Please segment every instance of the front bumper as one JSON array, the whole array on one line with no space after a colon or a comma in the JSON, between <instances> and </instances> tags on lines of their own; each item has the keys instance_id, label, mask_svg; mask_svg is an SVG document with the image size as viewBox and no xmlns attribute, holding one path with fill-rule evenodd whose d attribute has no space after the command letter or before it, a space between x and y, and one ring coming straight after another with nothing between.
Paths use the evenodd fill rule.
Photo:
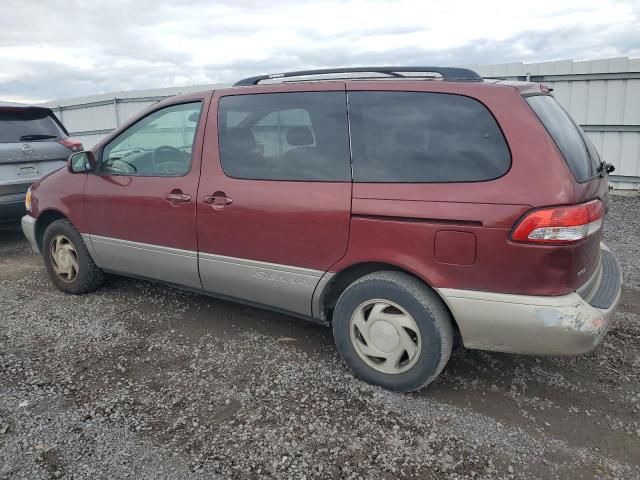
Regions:
<instances>
[{"instance_id":1,"label":"front bumper","mask_svg":"<svg viewBox=\"0 0 640 480\"><path fill-rule=\"evenodd\" d=\"M621 271L616 259L606 246L602 245L602 257L601 264L586 294L582 291L554 297L516 295L453 289L438 289L448 305L459 327L464 345L468 348L515 353L542 355L572 355L586 353L594 349L606 333L615 315L620 298L621 286Z\"/></svg>"},{"instance_id":2,"label":"front bumper","mask_svg":"<svg viewBox=\"0 0 640 480\"><path fill-rule=\"evenodd\" d=\"M31 245L32 248L35 252L40 253L39 245L36 240L35 229L36 219L30 215L26 215L22 217L21 223L23 232L25 236Z\"/></svg>"},{"instance_id":3,"label":"front bumper","mask_svg":"<svg viewBox=\"0 0 640 480\"><path fill-rule=\"evenodd\" d=\"M26 193L18 193L12 194L0 195L0 220L8 220L19 219L25 212L25 199Z\"/></svg>"}]
</instances>

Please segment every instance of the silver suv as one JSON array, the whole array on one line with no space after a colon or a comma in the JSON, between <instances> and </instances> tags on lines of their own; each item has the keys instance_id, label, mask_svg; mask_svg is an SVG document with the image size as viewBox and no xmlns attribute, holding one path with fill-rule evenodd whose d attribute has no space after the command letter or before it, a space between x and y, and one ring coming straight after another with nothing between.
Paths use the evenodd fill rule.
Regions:
<instances>
[{"instance_id":1,"label":"silver suv","mask_svg":"<svg viewBox=\"0 0 640 480\"><path fill-rule=\"evenodd\" d=\"M31 184L45 175L64 166L67 158L70 154L83 149L82 143L70 138L66 129L49 108L11 103L0 102L0 221L18 218L25 213L24 205L26 193Z\"/></svg>"}]
</instances>

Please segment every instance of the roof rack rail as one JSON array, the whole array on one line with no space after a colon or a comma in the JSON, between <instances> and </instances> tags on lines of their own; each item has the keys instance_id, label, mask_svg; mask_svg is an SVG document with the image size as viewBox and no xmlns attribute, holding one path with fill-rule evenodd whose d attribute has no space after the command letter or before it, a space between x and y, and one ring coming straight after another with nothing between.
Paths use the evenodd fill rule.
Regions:
<instances>
[{"instance_id":1,"label":"roof rack rail","mask_svg":"<svg viewBox=\"0 0 640 480\"><path fill-rule=\"evenodd\" d=\"M450 81L482 81L482 77L472 70L464 68L452 67L418 66L384 66L380 67L350 67L295 71L249 77L241 80L234 84L234 86L245 86L258 85L261 81L266 80L294 77L310 76L334 74L349 73L378 73L387 75L398 78L407 78L406 76L400 74L400 72L409 73L423 73L430 72L440 74L443 80ZM415 78L415 76L410 76L409 78Z\"/></svg>"}]
</instances>

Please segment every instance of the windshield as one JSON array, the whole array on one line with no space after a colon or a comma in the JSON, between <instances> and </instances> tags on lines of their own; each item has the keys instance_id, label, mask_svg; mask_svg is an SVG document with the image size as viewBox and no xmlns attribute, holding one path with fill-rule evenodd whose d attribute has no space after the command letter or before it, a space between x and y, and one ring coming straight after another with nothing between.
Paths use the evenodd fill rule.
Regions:
<instances>
[{"instance_id":1,"label":"windshield","mask_svg":"<svg viewBox=\"0 0 640 480\"><path fill-rule=\"evenodd\" d=\"M34 108L21 108L19 109L0 109L0 143L8 143L31 142L56 140L67 137L52 116L52 113L48 109Z\"/></svg>"},{"instance_id":2,"label":"windshield","mask_svg":"<svg viewBox=\"0 0 640 480\"><path fill-rule=\"evenodd\" d=\"M589 180L597 174L600 161L596 150L591 141L580 127L573 121L569 115L551 95L534 95L525 99L539 118L555 142L565 159L576 180L583 182Z\"/></svg>"}]
</instances>

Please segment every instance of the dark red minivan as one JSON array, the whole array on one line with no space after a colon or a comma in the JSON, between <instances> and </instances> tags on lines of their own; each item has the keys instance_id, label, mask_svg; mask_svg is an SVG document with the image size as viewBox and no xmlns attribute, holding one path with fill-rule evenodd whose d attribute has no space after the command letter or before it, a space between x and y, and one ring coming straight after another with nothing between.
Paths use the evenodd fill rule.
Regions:
<instances>
[{"instance_id":1,"label":"dark red minivan","mask_svg":"<svg viewBox=\"0 0 640 480\"><path fill-rule=\"evenodd\" d=\"M601 242L601 227L607 209L609 165L600 160L591 142L542 84L485 80L468 69L431 67L373 67L294 72L243 79L233 87L174 97L156 104L108 136L91 151L73 154L64 168L35 183L28 194L23 230L35 249L42 253L49 277L63 291L80 295L101 287L105 272L156 280L187 289L281 311L332 326L337 346L347 364L364 380L398 391L412 391L430 383L446 365L456 335L467 348L534 354L578 354L590 351L600 342L614 316L620 296L621 274L616 259Z\"/></svg>"}]
</instances>

